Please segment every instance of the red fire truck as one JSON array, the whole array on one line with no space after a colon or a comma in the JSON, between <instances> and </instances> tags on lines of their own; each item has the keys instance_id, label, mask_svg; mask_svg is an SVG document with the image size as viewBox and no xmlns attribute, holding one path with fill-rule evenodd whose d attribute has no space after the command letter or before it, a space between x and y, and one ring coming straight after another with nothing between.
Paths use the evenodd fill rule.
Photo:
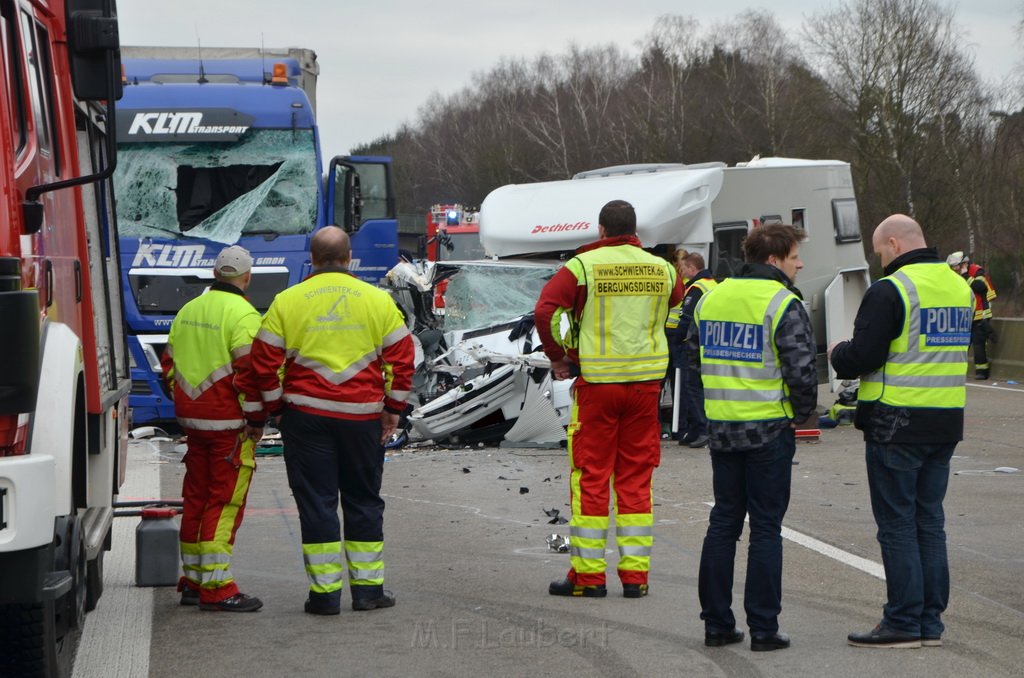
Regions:
<instances>
[{"instance_id":1,"label":"red fire truck","mask_svg":"<svg viewBox=\"0 0 1024 678\"><path fill-rule=\"evenodd\" d=\"M485 256L484 250L480 242L478 212L475 208L467 208L460 204L438 204L430 208L427 215L427 256L430 261L453 260L466 260L479 259Z\"/></svg>"},{"instance_id":2,"label":"red fire truck","mask_svg":"<svg viewBox=\"0 0 1024 678\"><path fill-rule=\"evenodd\" d=\"M94 608L102 591L102 556L110 547L113 500L123 477L128 421L126 405L130 384L121 309L116 226L111 178L115 160L114 101L120 97L121 80L115 0L0 0L0 55L4 82L0 90L0 310L0 571L0 675L68 676L86 611Z\"/></svg>"}]
</instances>

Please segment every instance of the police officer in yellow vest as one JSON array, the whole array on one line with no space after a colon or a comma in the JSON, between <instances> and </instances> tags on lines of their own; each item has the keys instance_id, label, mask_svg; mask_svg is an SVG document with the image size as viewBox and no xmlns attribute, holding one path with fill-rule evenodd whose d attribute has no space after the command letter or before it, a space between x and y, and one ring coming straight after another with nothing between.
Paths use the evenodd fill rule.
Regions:
<instances>
[{"instance_id":1,"label":"police officer in yellow vest","mask_svg":"<svg viewBox=\"0 0 1024 678\"><path fill-rule=\"evenodd\" d=\"M870 631L848 635L848 644L860 647L903 648L940 645L944 626L940 618L949 598L949 576L942 504L948 484L950 460L963 433L968 346L970 342L974 302L971 289L926 243L920 226L910 217L898 214L881 221L872 238L873 250L880 258L885 276L868 288L857 315L852 340L829 346L830 361L840 378L861 378L855 424L865 435L868 485L886 577L887 599L880 622Z\"/></svg>"},{"instance_id":2,"label":"police officer in yellow vest","mask_svg":"<svg viewBox=\"0 0 1024 678\"><path fill-rule=\"evenodd\" d=\"M782 551L781 526L790 498L792 460L795 452L795 426L805 421L814 411L817 401L815 341L807 312L793 283L803 264L798 254L804 231L788 225L775 224L754 229L742 243L746 262L737 277L728 278L703 296L693 317L698 331L691 333L691 346L696 353L698 342L707 419L715 501L701 555L698 586L707 646L720 646L743 641L731 605L736 545L748 513L750 530L744 604L752 651L769 651L789 647L789 637L779 631L778 616L781 610Z\"/></svg>"},{"instance_id":3,"label":"police officer in yellow vest","mask_svg":"<svg viewBox=\"0 0 1024 678\"><path fill-rule=\"evenodd\" d=\"M671 264L644 251L636 234L637 217L632 205L619 199L604 205L598 217L599 240L582 247L545 286L535 308L535 323L555 377L562 380L578 372L567 442L571 467L570 570L565 579L550 583L550 595L606 597L605 551L609 521L610 484L614 475L617 542L620 554L618 573L626 598L647 596L651 548L653 544L652 475L660 460L659 395L669 358L664 330L669 309L682 301L682 287ZM563 316L568 316L569 334L563 337L559 327Z\"/></svg>"},{"instance_id":4,"label":"police officer in yellow vest","mask_svg":"<svg viewBox=\"0 0 1024 678\"><path fill-rule=\"evenodd\" d=\"M235 534L241 522L254 466L254 444L261 436L265 415L260 394L251 371L250 352L252 341L260 326L260 314L243 295L251 281L252 256L244 248L233 246L221 250L214 265L215 280L208 292L184 305L173 321L162 361L165 377L172 386L176 417L187 435L186 472L182 487L183 507L180 530L180 547L184 574L179 583L182 605L199 605L201 610L248 612L260 609L262 601L239 591L230 569Z\"/></svg>"}]
</instances>

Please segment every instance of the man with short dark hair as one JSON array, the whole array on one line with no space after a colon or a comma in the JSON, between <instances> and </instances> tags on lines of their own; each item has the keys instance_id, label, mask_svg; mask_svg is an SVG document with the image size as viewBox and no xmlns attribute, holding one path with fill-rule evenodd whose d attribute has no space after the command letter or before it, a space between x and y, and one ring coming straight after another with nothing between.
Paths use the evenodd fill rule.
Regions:
<instances>
[{"instance_id":1,"label":"man with short dark hair","mask_svg":"<svg viewBox=\"0 0 1024 678\"><path fill-rule=\"evenodd\" d=\"M818 400L815 343L809 317L794 282L802 264L798 247L805 235L793 226L777 224L753 229L743 243L745 262L738 276L728 278L702 297L693 316L697 330L691 333L691 349L699 354L708 423L715 501L701 555L698 584L706 646L720 646L744 640L732 610L732 590L736 545L748 513L750 529L744 603L753 651L769 651L790 647L789 636L778 631L782 591L782 521L789 504L796 427L812 416Z\"/></svg>"},{"instance_id":2,"label":"man with short dark hair","mask_svg":"<svg viewBox=\"0 0 1024 678\"><path fill-rule=\"evenodd\" d=\"M683 402L678 409L680 413L678 444L694 448L704 447L708 443L707 420L704 410L704 393L699 371L700 365L699 354L691 351L687 340L693 326L693 315L697 304L704 294L714 288L717 284L700 253L692 252L683 257L681 266L684 276L688 281L683 301L679 310L679 323L675 328L668 331L670 348L677 360L681 378L680 396Z\"/></svg>"},{"instance_id":3,"label":"man with short dark hair","mask_svg":"<svg viewBox=\"0 0 1024 678\"><path fill-rule=\"evenodd\" d=\"M907 215L895 214L880 222L873 235L872 245L882 264L884 276L869 287L857 312L852 340L830 345L829 360L840 378L860 378L855 426L864 432L868 487L884 565L887 596L881 621L868 632L848 634L848 643L855 647L906 648L940 645L944 627L941 618L949 599L949 572L943 508L952 455L963 434L967 362L974 303L969 285L938 258L936 249L927 247L921 226Z\"/></svg>"},{"instance_id":4,"label":"man with short dark hair","mask_svg":"<svg viewBox=\"0 0 1024 678\"><path fill-rule=\"evenodd\" d=\"M561 596L606 597L605 552L609 522L610 481L613 475L616 500L616 532L620 558L617 570L626 598L647 596L653 533L651 478L660 460L659 396L668 358L664 328L669 309L681 302L683 289L672 264L643 250L636 235L636 213L628 201L614 200L600 210L597 242L584 245L545 286L535 308L535 323L556 380L578 375L567 442L571 469L570 569L565 579L550 583L549 594ZM561 336L561 317L568 317L569 333Z\"/></svg>"},{"instance_id":5,"label":"man with short dark hair","mask_svg":"<svg viewBox=\"0 0 1024 678\"><path fill-rule=\"evenodd\" d=\"M319 615L339 615L345 553L354 610L365 611L394 606L396 597L384 588L383 525L384 502L380 495L384 458L384 443L394 433L411 391L414 347L402 315L388 293L352 276L348 269L351 258L349 235L334 225L317 231L309 245L314 272L304 281L276 295L253 345L253 365L268 412L280 418L288 479L299 511L303 557L310 588L304 611ZM344 518L344 543L337 513L339 494Z\"/></svg>"},{"instance_id":6,"label":"man with short dark hair","mask_svg":"<svg viewBox=\"0 0 1024 678\"><path fill-rule=\"evenodd\" d=\"M263 602L239 591L230 568L235 534L241 523L255 461L255 443L261 436L265 416L259 392L251 378L250 344L259 328L260 315L243 294L251 282L252 257L244 248L233 246L222 249L214 265L215 281L208 292L184 305L173 320L162 362L165 379L172 385L176 417L187 436L186 471L182 486L183 508L180 529L180 548L184 575L178 583L182 605L199 605L201 610L244 612L257 611Z\"/></svg>"}]
</instances>

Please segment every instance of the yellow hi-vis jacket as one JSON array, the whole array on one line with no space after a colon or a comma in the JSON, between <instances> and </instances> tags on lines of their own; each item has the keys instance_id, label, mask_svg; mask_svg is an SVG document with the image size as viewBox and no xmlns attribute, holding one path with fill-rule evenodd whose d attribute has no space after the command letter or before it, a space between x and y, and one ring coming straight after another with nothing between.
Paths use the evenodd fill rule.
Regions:
<instances>
[{"instance_id":1,"label":"yellow hi-vis jacket","mask_svg":"<svg viewBox=\"0 0 1024 678\"><path fill-rule=\"evenodd\" d=\"M239 430L245 423L244 418L263 419L261 397L251 374L250 356L251 344L260 326L260 314L239 290L225 283L216 282L207 293L185 304L177 314L172 324L162 362L165 377L173 386L175 413L181 426L197 430Z\"/></svg>"},{"instance_id":2,"label":"yellow hi-vis jacket","mask_svg":"<svg viewBox=\"0 0 1024 678\"><path fill-rule=\"evenodd\" d=\"M965 378L967 370L967 350L970 343L975 297L964 279L941 262L906 265L882 280L887 280L894 284L904 304L905 316L901 334L890 343L888 359L882 368L862 377L858 396L860 401L880 401L893 407L932 408L964 408L966 399Z\"/></svg>"},{"instance_id":3,"label":"yellow hi-vis jacket","mask_svg":"<svg viewBox=\"0 0 1024 678\"><path fill-rule=\"evenodd\" d=\"M393 413L402 413L411 391L415 351L410 333L398 308L387 292L358 279L343 270L322 269L300 283L279 293L268 310L253 344L253 366L268 413L278 413L286 404L317 415L348 419L376 419L384 408Z\"/></svg>"},{"instance_id":4,"label":"yellow hi-vis jacket","mask_svg":"<svg viewBox=\"0 0 1024 678\"><path fill-rule=\"evenodd\" d=\"M566 267L587 290L586 302L579 320L573 323L569 340L563 346L576 339L581 373L584 380L590 383L620 383L659 380L665 376L668 363L668 348L664 330L669 310L669 304L676 280L676 272L671 264L631 244L596 248L583 252L568 261Z\"/></svg>"},{"instance_id":5,"label":"yellow hi-vis jacket","mask_svg":"<svg viewBox=\"0 0 1024 678\"><path fill-rule=\"evenodd\" d=\"M783 380L774 336L779 323L790 303L801 303L795 294L776 281L756 278L729 278L704 295L698 304L694 317L700 337L701 376L704 387L706 412L708 420L733 422L762 421L793 417L793 410L789 400L789 389Z\"/></svg>"}]
</instances>

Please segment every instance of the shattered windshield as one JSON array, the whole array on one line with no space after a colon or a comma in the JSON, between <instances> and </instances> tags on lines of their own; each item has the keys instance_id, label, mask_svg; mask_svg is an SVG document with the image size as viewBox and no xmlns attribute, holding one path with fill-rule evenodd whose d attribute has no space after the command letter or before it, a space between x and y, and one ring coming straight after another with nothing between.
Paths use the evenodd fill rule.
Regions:
<instances>
[{"instance_id":1,"label":"shattered windshield","mask_svg":"<svg viewBox=\"0 0 1024 678\"><path fill-rule=\"evenodd\" d=\"M318 174L312 130L257 130L249 130L238 142L188 143L132 143L118 145L118 161L114 179L121 236L170 239L203 238L226 244L234 243L248 233L306 234L312 230L316 222Z\"/></svg>"},{"instance_id":2,"label":"shattered windshield","mask_svg":"<svg viewBox=\"0 0 1024 678\"><path fill-rule=\"evenodd\" d=\"M532 312L544 285L561 265L528 266L509 264L480 264L458 263L458 272L449 279L444 295L445 311L444 327L446 331L484 328L511 321L525 314Z\"/></svg>"}]
</instances>

